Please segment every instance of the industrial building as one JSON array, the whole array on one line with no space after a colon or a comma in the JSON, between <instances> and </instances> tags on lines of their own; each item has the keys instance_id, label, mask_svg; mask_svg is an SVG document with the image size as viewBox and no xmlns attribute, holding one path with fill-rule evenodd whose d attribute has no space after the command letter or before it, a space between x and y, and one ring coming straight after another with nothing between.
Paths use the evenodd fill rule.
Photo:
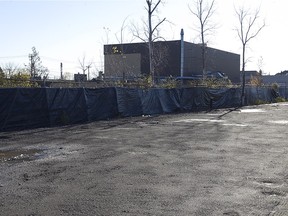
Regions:
<instances>
[{"instance_id":1,"label":"industrial building","mask_svg":"<svg viewBox=\"0 0 288 216\"><path fill-rule=\"evenodd\" d=\"M184 40L176 40L172 41L159 41L153 43L153 60L155 70L154 72L155 78L164 78L169 76L176 77L184 76L185 77L189 77L197 75L202 75L203 71L202 62L202 45L183 41ZM110 79L132 79L146 74L150 74L149 65L149 51L147 43L131 43L127 44L116 44L104 45L104 70L105 78ZM240 83L240 55L233 53L224 51L217 49L206 47L206 71L219 72L225 73L233 83Z\"/></svg>"}]
</instances>

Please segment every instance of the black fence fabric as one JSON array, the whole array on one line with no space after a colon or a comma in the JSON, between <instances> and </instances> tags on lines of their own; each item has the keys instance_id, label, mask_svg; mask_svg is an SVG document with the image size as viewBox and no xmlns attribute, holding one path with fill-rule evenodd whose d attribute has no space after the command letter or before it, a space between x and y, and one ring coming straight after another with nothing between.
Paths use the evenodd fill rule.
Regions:
<instances>
[{"instance_id":1,"label":"black fence fabric","mask_svg":"<svg viewBox=\"0 0 288 216\"><path fill-rule=\"evenodd\" d=\"M65 89L59 88L61 89L46 89L47 104L48 110L47 109L50 119L50 126L53 126L65 124L71 124L80 123L88 121L85 94L83 89Z\"/></svg>"},{"instance_id":2,"label":"black fence fabric","mask_svg":"<svg viewBox=\"0 0 288 216\"><path fill-rule=\"evenodd\" d=\"M49 116L46 98L45 89L30 89L20 88L18 89L1 89L0 92L0 130L14 130L30 128L41 127L46 127L49 123Z\"/></svg>"},{"instance_id":3,"label":"black fence fabric","mask_svg":"<svg viewBox=\"0 0 288 216\"><path fill-rule=\"evenodd\" d=\"M13 130L18 130L32 128L47 127L88 122L113 118L119 116L127 117L130 116L151 115L180 112L192 112L204 110L233 107L240 106L241 89L237 88L221 89L195 88L169 89L151 89L147 90L143 89L113 88L92 89L78 88L73 89L69 88L12 88L10 89L0 89L0 131ZM254 104L259 99L268 101L272 101L275 96L273 89L259 88L247 88L245 93L247 98L246 105Z\"/></svg>"},{"instance_id":4,"label":"black fence fabric","mask_svg":"<svg viewBox=\"0 0 288 216\"><path fill-rule=\"evenodd\" d=\"M283 86L279 87L279 88L277 93L280 95L277 95L283 98L288 99L288 88L286 86Z\"/></svg>"},{"instance_id":5,"label":"black fence fabric","mask_svg":"<svg viewBox=\"0 0 288 216\"><path fill-rule=\"evenodd\" d=\"M247 87L245 90L245 96L246 102L245 100L245 105L251 105L263 103L270 103L275 101L275 98L279 96L278 92L276 91L272 88L268 88L262 87L264 88L258 87Z\"/></svg>"},{"instance_id":6,"label":"black fence fabric","mask_svg":"<svg viewBox=\"0 0 288 216\"><path fill-rule=\"evenodd\" d=\"M87 115L87 119L88 121L92 121L108 119L116 117L118 114L118 109L117 98L116 89L114 88L103 88L101 89L83 89L84 95L86 103Z\"/></svg>"},{"instance_id":7,"label":"black fence fabric","mask_svg":"<svg viewBox=\"0 0 288 216\"><path fill-rule=\"evenodd\" d=\"M141 90L139 89L133 89L117 88L116 90L117 100L115 106L116 109L118 106L118 111L120 115L125 117L132 116L137 116L142 115L143 111L142 109Z\"/></svg>"}]
</instances>

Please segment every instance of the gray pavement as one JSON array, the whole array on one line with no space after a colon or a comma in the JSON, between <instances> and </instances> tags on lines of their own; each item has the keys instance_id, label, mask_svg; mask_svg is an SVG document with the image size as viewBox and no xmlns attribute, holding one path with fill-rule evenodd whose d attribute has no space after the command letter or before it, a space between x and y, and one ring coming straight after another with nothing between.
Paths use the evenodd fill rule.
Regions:
<instances>
[{"instance_id":1,"label":"gray pavement","mask_svg":"<svg viewBox=\"0 0 288 216\"><path fill-rule=\"evenodd\" d=\"M288 143L287 139L288 117L288 103L281 103L234 109L218 110L205 113L191 113L159 116L155 117L147 116L96 122L88 124L54 128L45 128L15 132L0 132L0 215L50 216L63 215L168 215L223 215L227 216L248 215L288 215Z\"/></svg>"}]
</instances>

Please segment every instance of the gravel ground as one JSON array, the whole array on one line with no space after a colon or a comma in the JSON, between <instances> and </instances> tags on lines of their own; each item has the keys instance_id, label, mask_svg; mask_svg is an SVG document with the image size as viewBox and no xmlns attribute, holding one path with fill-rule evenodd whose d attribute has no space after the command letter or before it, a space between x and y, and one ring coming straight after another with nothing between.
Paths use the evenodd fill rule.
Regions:
<instances>
[{"instance_id":1,"label":"gravel ground","mask_svg":"<svg viewBox=\"0 0 288 216\"><path fill-rule=\"evenodd\" d=\"M157 116L146 116L102 121L81 125L0 133L0 215L6 216L15 215L27 216L90 215L167 215L195 215L199 216L216 215L233 216L244 215L268 215L281 216L288 215L288 160L287 121L288 104L280 103L235 109L218 110L206 113L192 113Z\"/></svg>"}]
</instances>

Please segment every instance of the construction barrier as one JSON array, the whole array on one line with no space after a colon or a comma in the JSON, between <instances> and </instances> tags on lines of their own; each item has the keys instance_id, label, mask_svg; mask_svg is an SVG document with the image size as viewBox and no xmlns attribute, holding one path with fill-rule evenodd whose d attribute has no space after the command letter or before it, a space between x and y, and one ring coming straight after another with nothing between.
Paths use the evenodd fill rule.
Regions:
<instances>
[{"instance_id":1,"label":"construction barrier","mask_svg":"<svg viewBox=\"0 0 288 216\"><path fill-rule=\"evenodd\" d=\"M236 107L240 106L241 88L233 88L211 89L202 87L174 89L156 89L158 88L144 89L118 88L111 87L111 88L94 89L78 88L6 88L0 89L0 131L17 130L44 127L48 127L89 122L114 118L118 116L126 117L130 116L151 115L180 112L192 112L223 108ZM261 100L271 102L277 95L273 89L267 88L251 88L245 88L246 101L244 105L249 105L254 104L257 100Z\"/></svg>"}]
</instances>

